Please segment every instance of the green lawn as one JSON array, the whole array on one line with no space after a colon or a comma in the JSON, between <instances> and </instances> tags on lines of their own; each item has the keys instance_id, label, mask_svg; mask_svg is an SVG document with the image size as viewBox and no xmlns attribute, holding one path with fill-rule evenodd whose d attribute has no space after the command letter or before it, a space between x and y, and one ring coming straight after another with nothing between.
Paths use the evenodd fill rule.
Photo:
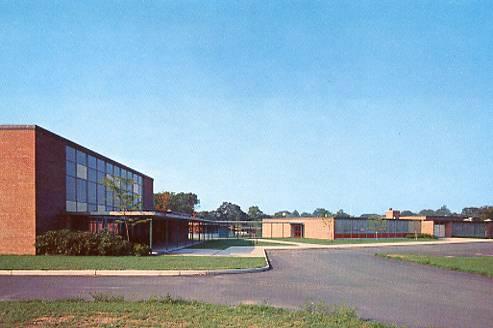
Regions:
<instances>
[{"instance_id":1,"label":"green lawn","mask_svg":"<svg viewBox=\"0 0 493 328\"><path fill-rule=\"evenodd\" d=\"M130 256L115 257L111 256L25 256L5 255L0 257L0 270L26 270L30 269L45 270L81 270L88 269L101 270L123 270L127 269L140 270L198 270L202 269L206 270L219 269L236 269L262 267L266 264L263 257L246 258L215 256L171 256L167 255L142 257Z\"/></svg>"},{"instance_id":2,"label":"green lawn","mask_svg":"<svg viewBox=\"0 0 493 328\"><path fill-rule=\"evenodd\" d=\"M493 278L493 257L489 256L479 256L469 257L459 256L455 257L443 256L427 256L421 255L399 254L377 254L389 258L390 258L413 262L427 265L431 265L452 270L479 274Z\"/></svg>"},{"instance_id":3,"label":"green lawn","mask_svg":"<svg viewBox=\"0 0 493 328\"><path fill-rule=\"evenodd\" d=\"M402 238L392 238L370 239L339 239L331 240L321 239L299 238L274 238L271 240L277 240L294 242L316 244L330 245L345 244L355 244L378 243L396 242L429 241L437 241L434 239L420 239L414 240L416 239Z\"/></svg>"},{"instance_id":4,"label":"green lawn","mask_svg":"<svg viewBox=\"0 0 493 328\"><path fill-rule=\"evenodd\" d=\"M107 297L95 297L96 301L69 300L57 301L30 301L0 302L0 327L31 327L35 326L50 327L94 327L98 326L111 327L255 327L314 327L349 327L353 328L372 327L390 327L385 325L359 319L354 310L345 307L329 309L327 306L297 311L291 311L263 305L242 305L234 307L168 299L129 302L122 299Z\"/></svg>"},{"instance_id":5,"label":"green lawn","mask_svg":"<svg viewBox=\"0 0 493 328\"><path fill-rule=\"evenodd\" d=\"M284 244L272 242L268 242L248 240L242 239L219 239L217 240L210 240L203 243L192 246L189 248L202 249L225 249L234 246L288 246Z\"/></svg>"}]
</instances>

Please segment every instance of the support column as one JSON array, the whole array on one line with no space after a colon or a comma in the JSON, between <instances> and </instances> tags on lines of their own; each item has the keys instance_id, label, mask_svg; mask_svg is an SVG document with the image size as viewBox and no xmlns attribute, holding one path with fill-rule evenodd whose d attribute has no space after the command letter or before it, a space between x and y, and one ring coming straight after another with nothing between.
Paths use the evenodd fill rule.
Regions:
<instances>
[{"instance_id":1,"label":"support column","mask_svg":"<svg viewBox=\"0 0 493 328\"><path fill-rule=\"evenodd\" d=\"M153 222L152 217L149 222L149 245L152 252L153 242Z\"/></svg>"}]
</instances>

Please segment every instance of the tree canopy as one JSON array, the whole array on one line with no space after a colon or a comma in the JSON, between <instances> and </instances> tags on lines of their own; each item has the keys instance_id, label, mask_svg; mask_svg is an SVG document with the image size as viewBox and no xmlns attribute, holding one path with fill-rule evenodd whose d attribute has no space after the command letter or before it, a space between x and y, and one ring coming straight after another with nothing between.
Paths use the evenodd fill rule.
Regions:
<instances>
[{"instance_id":1,"label":"tree canopy","mask_svg":"<svg viewBox=\"0 0 493 328\"><path fill-rule=\"evenodd\" d=\"M196 194L180 192L178 193L166 191L162 192L154 194L154 205L156 210L163 211L168 211L168 210L190 214L191 214L195 211L195 207L201 203Z\"/></svg>"},{"instance_id":2,"label":"tree canopy","mask_svg":"<svg viewBox=\"0 0 493 328\"><path fill-rule=\"evenodd\" d=\"M326 217L334 215L329 211L324 208L318 208L313 211L313 216L318 217Z\"/></svg>"},{"instance_id":3,"label":"tree canopy","mask_svg":"<svg viewBox=\"0 0 493 328\"><path fill-rule=\"evenodd\" d=\"M246 213L241 210L240 206L229 202L223 202L214 213L216 220L227 221L239 221L246 220L248 219L248 215Z\"/></svg>"},{"instance_id":4,"label":"tree canopy","mask_svg":"<svg viewBox=\"0 0 493 328\"><path fill-rule=\"evenodd\" d=\"M421 210L418 214L424 216L448 216L453 214L448 208L446 205L443 205L443 206L436 210L430 209L425 209Z\"/></svg>"},{"instance_id":5,"label":"tree canopy","mask_svg":"<svg viewBox=\"0 0 493 328\"><path fill-rule=\"evenodd\" d=\"M250 206L248 210L248 218L251 220L261 220L262 218L266 217L266 214L257 206Z\"/></svg>"},{"instance_id":6,"label":"tree canopy","mask_svg":"<svg viewBox=\"0 0 493 328\"><path fill-rule=\"evenodd\" d=\"M338 218L349 218L350 216L349 214L345 213L343 209L340 209L336 212L335 217Z\"/></svg>"}]
</instances>

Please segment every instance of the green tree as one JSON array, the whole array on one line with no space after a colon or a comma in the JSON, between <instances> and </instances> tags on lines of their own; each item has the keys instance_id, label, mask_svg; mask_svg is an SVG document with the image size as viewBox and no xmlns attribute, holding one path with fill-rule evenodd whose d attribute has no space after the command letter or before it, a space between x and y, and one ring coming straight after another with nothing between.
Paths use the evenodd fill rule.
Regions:
<instances>
[{"instance_id":1,"label":"green tree","mask_svg":"<svg viewBox=\"0 0 493 328\"><path fill-rule=\"evenodd\" d=\"M258 206L250 206L248 210L248 218L251 220L260 220L266 216L265 213L262 212Z\"/></svg>"},{"instance_id":2,"label":"green tree","mask_svg":"<svg viewBox=\"0 0 493 328\"><path fill-rule=\"evenodd\" d=\"M417 215L413 212L409 210L404 210L402 211L401 212L401 216L414 216Z\"/></svg>"},{"instance_id":3,"label":"green tree","mask_svg":"<svg viewBox=\"0 0 493 328\"><path fill-rule=\"evenodd\" d=\"M425 209L421 210L418 214L422 216L431 216L435 215L435 211L431 209Z\"/></svg>"},{"instance_id":4,"label":"green tree","mask_svg":"<svg viewBox=\"0 0 493 328\"><path fill-rule=\"evenodd\" d=\"M180 192L178 193L166 191L154 194L154 205L156 210L163 211L172 211L190 214L194 213L196 207L200 204L200 200L198 198L196 194L190 192L188 193Z\"/></svg>"},{"instance_id":5,"label":"green tree","mask_svg":"<svg viewBox=\"0 0 493 328\"><path fill-rule=\"evenodd\" d=\"M290 213L292 212L290 212L286 210L281 210L283 211L279 211L274 213L274 217L287 217L292 214Z\"/></svg>"},{"instance_id":6,"label":"green tree","mask_svg":"<svg viewBox=\"0 0 493 328\"><path fill-rule=\"evenodd\" d=\"M462 215L472 217L479 217L481 212L481 209L477 207L465 207L467 208L463 208L461 212Z\"/></svg>"},{"instance_id":7,"label":"green tree","mask_svg":"<svg viewBox=\"0 0 493 328\"><path fill-rule=\"evenodd\" d=\"M479 216L481 220L489 220L487 219L493 220L493 207L483 207L482 206L481 211Z\"/></svg>"},{"instance_id":8,"label":"green tree","mask_svg":"<svg viewBox=\"0 0 493 328\"><path fill-rule=\"evenodd\" d=\"M300 215L298 211L296 210L295 210L288 216L291 217L300 217Z\"/></svg>"},{"instance_id":9,"label":"green tree","mask_svg":"<svg viewBox=\"0 0 493 328\"><path fill-rule=\"evenodd\" d=\"M114 177L106 177L104 180L104 184L107 188L115 196L119 210L123 213L122 220L117 220L114 222L124 223L126 231L127 241L130 241L129 230L129 226L133 226L143 222L148 222L146 220L131 218L126 217L128 211L138 210L142 208L141 207L142 202L141 197L135 195L131 192L126 190L125 186L134 185L134 181L131 179L116 176Z\"/></svg>"},{"instance_id":10,"label":"green tree","mask_svg":"<svg viewBox=\"0 0 493 328\"><path fill-rule=\"evenodd\" d=\"M444 216L448 216L452 215L452 213L445 204L442 207L435 211L435 215Z\"/></svg>"},{"instance_id":11,"label":"green tree","mask_svg":"<svg viewBox=\"0 0 493 328\"><path fill-rule=\"evenodd\" d=\"M318 208L314 210L313 215L313 216L318 217L327 217L332 216L332 213L324 208Z\"/></svg>"},{"instance_id":12,"label":"green tree","mask_svg":"<svg viewBox=\"0 0 493 328\"><path fill-rule=\"evenodd\" d=\"M349 214L345 213L343 209L340 209L336 212L335 217L338 218L349 218L350 216Z\"/></svg>"},{"instance_id":13,"label":"green tree","mask_svg":"<svg viewBox=\"0 0 493 328\"><path fill-rule=\"evenodd\" d=\"M226 221L240 221L247 220L248 217L246 213L241 210L240 206L229 202L223 202L223 203L215 212L215 216L217 220Z\"/></svg>"},{"instance_id":14,"label":"green tree","mask_svg":"<svg viewBox=\"0 0 493 328\"><path fill-rule=\"evenodd\" d=\"M302 217L311 217L312 215L312 214L307 212L303 212L299 215Z\"/></svg>"}]
</instances>

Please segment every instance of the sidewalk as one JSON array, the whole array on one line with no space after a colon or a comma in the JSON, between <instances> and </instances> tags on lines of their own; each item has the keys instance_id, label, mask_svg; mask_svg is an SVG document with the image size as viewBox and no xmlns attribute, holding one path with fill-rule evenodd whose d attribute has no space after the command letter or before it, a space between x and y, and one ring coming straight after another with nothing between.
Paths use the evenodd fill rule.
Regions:
<instances>
[{"instance_id":1,"label":"sidewalk","mask_svg":"<svg viewBox=\"0 0 493 328\"><path fill-rule=\"evenodd\" d=\"M262 257L264 250L286 250L321 249L340 249L377 247L398 246L429 245L458 244L456 243L472 243L493 242L493 239L476 239L454 238L445 238L445 239L426 241L418 241L392 242L370 243L348 244L333 244L329 245L319 244L312 244L299 242L283 241L275 240L276 243L285 244L285 246L274 245L272 246L233 246L223 250L215 249L181 249L170 253L170 255L177 256L222 256L245 257ZM272 242L270 239L256 239L257 241Z\"/></svg>"}]
</instances>

